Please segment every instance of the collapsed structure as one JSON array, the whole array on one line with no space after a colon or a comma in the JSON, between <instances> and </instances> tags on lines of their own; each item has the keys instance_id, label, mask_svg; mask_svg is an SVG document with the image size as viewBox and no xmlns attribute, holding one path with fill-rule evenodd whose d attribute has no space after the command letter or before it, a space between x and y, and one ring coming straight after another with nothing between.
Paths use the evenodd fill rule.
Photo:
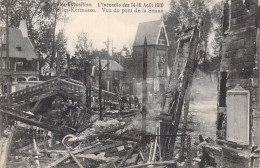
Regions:
<instances>
[{"instance_id":1,"label":"collapsed structure","mask_svg":"<svg viewBox=\"0 0 260 168\"><path fill-rule=\"evenodd\" d=\"M217 166L228 167L260 167L260 161L259 149L260 141L260 77L259 73L260 63L260 37L259 20L260 22L258 0L236 0L226 1L224 6L223 27L223 35L220 49L220 53L222 58L220 68L220 77L218 91L218 106L217 129L217 145L213 147L211 145L204 147L204 156L214 156L214 161Z\"/></svg>"}]
</instances>

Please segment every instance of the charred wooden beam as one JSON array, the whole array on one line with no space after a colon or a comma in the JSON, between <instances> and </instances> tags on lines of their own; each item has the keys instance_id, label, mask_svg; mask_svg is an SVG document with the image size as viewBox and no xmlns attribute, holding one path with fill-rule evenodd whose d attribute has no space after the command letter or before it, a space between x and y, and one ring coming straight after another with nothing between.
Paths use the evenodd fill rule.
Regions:
<instances>
[{"instance_id":1,"label":"charred wooden beam","mask_svg":"<svg viewBox=\"0 0 260 168\"><path fill-rule=\"evenodd\" d=\"M121 146L127 144L124 142L118 142L113 144L101 146L90 146L76 150L71 153L76 154L81 152L84 152L84 154L91 154L100 152L113 148L117 148L115 147ZM48 165L47 168L49 168L53 167L62 162L70 157L69 153L68 155L67 153L66 155L58 159L54 162Z\"/></svg>"},{"instance_id":2,"label":"charred wooden beam","mask_svg":"<svg viewBox=\"0 0 260 168\"><path fill-rule=\"evenodd\" d=\"M152 165L163 166L172 165L176 165L173 167L177 166L177 162L174 160L170 160L168 161L157 162L153 162L142 164L136 165L125 167L128 168L135 168L146 167Z\"/></svg>"},{"instance_id":3,"label":"charred wooden beam","mask_svg":"<svg viewBox=\"0 0 260 168\"><path fill-rule=\"evenodd\" d=\"M67 128L57 128L57 126L50 125L46 123L35 121L31 120L16 114L13 112L8 111L0 109L0 113L2 114L6 114L12 118L19 121L23 122L27 124L35 126L49 130L60 134L67 134L74 133L75 131L71 129Z\"/></svg>"},{"instance_id":4,"label":"charred wooden beam","mask_svg":"<svg viewBox=\"0 0 260 168\"><path fill-rule=\"evenodd\" d=\"M143 82L142 86L143 84L142 93L142 130L144 134L146 131L146 122L147 106L146 108L147 102L147 78L146 80L147 76L147 60L148 62L147 57L148 57L147 52L147 41L146 36L144 42L143 59Z\"/></svg>"},{"instance_id":5,"label":"charred wooden beam","mask_svg":"<svg viewBox=\"0 0 260 168\"><path fill-rule=\"evenodd\" d=\"M180 86L178 90L179 94L177 101L178 101L176 108L172 109L168 109L175 115L173 118L173 130L171 130L172 134L177 134L179 125L180 119L182 112L183 104L186 90L187 90L189 83L189 77L193 76L195 70L197 58L197 48L199 41L200 37L200 33L198 27L196 26L193 31L193 35L190 42L190 48L188 57L186 65L184 70L183 77L181 81ZM176 137L173 137L173 138L170 144L170 149L174 149L175 141L176 141ZM170 159L172 156L172 152L170 152L171 154Z\"/></svg>"},{"instance_id":6,"label":"charred wooden beam","mask_svg":"<svg viewBox=\"0 0 260 168\"><path fill-rule=\"evenodd\" d=\"M104 135L103 133L101 137L104 138L110 138L115 140L119 140L132 141L139 142L141 139L131 137L127 136L122 136L114 134L107 134L105 133Z\"/></svg>"},{"instance_id":7,"label":"charred wooden beam","mask_svg":"<svg viewBox=\"0 0 260 168\"><path fill-rule=\"evenodd\" d=\"M143 142L143 140L141 140L135 144L127 153L123 158L123 159L119 164L117 167L118 168L122 167L122 165L123 167L126 161L133 153Z\"/></svg>"}]
</instances>

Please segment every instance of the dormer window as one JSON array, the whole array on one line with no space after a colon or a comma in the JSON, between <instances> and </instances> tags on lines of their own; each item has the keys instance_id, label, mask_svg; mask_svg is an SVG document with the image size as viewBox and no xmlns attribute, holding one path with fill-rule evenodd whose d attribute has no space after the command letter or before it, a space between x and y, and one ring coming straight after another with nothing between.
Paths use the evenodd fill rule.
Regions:
<instances>
[{"instance_id":1,"label":"dormer window","mask_svg":"<svg viewBox=\"0 0 260 168\"><path fill-rule=\"evenodd\" d=\"M160 35L158 40L158 44L161 45L167 45L167 41L165 33L165 31L164 27L161 27L160 31Z\"/></svg>"},{"instance_id":2,"label":"dormer window","mask_svg":"<svg viewBox=\"0 0 260 168\"><path fill-rule=\"evenodd\" d=\"M22 48L19 46L18 46L15 48L19 51L22 51Z\"/></svg>"}]
</instances>

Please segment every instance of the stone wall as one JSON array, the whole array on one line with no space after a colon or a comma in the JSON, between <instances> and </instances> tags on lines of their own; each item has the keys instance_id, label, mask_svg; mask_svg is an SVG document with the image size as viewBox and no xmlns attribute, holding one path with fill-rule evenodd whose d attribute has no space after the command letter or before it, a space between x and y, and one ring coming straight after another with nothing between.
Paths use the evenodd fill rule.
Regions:
<instances>
[{"instance_id":1,"label":"stone wall","mask_svg":"<svg viewBox=\"0 0 260 168\"><path fill-rule=\"evenodd\" d=\"M231 0L229 4L228 3L225 4L223 24L223 40L221 46L221 54L222 58L221 63L220 72L227 72L226 86L226 90L232 90L236 85L240 85L243 88L250 91L250 137L250 145L260 145L260 115L259 106L260 102L259 77L259 54L256 53L257 49L260 45L256 45L257 41L257 34L259 27L259 13L258 0L245 0L243 3L243 0ZM218 107L218 108L218 122L221 122L221 126L218 131L223 133L218 133L218 138L225 139L225 120L226 106ZM224 95L219 91L219 102L220 102ZM219 87L221 91L221 83Z\"/></svg>"}]
</instances>

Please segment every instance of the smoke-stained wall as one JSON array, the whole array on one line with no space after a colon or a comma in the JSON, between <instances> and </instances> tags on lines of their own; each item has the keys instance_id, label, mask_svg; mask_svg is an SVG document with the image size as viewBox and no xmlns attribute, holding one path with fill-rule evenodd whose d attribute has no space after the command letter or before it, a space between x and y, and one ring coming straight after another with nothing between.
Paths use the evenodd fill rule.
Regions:
<instances>
[{"instance_id":1,"label":"smoke-stained wall","mask_svg":"<svg viewBox=\"0 0 260 168\"><path fill-rule=\"evenodd\" d=\"M227 109L229 108L227 104L228 95L227 93L235 88L235 90L240 90L249 91L249 123L249 146L260 145L260 99L259 76L259 49L260 45L259 24L259 11L258 0L241 0L231 0L230 2L226 2L224 10L223 25L223 40L221 46L221 58L222 56L220 71L220 75L218 97L218 113L217 134L218 138L226 140L227 133L226 131L228 123L227 122ZM239 102L237 102L239 106Z\"/></svg>"}]
</instances>

